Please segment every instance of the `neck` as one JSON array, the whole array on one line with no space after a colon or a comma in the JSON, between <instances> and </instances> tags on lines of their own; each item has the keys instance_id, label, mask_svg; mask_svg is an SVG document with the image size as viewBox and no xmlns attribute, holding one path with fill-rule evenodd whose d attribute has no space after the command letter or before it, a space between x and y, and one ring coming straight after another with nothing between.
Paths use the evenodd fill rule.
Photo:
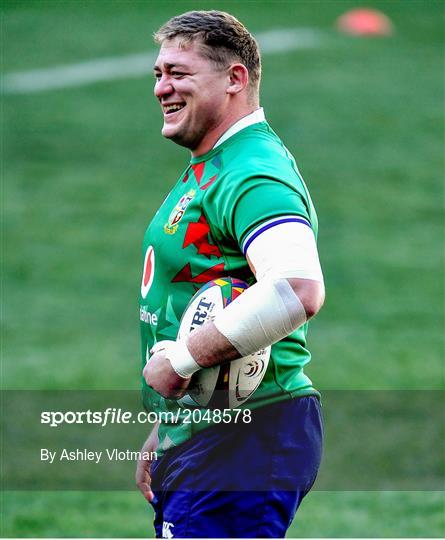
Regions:
<instances>
[{"instance_id":1,"label":"neck","mask_svg":"<svg viewBox=\"0 0 445 540\"><path fill-rule=\"evenodd\" d=\"M247 105L229 113L222 118L220 122L216 124L214 128L210 129L204 136L196 148L190 151L193 157L197 157L206 153L211 150L223 134L232 126L242 118L255 111L259 107L258 103L253 105Z\"/></svg>"}]
</instances>

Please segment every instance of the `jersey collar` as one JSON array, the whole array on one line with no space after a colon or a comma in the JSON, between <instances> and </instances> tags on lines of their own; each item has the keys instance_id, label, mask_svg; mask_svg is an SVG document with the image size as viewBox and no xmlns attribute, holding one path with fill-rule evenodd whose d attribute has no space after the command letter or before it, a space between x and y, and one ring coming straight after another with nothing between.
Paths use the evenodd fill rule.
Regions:
<instances>
[{"instance_id":1,"label":"jersey collar","mask_svg":"<svg viewBox=\"0 0 445 540\"><path fill-rule=\"evenodd\" d=\"M218 140L213 147L213 149L217 147L241 130L253 124L265 121L265 117L263 108L260 108L244 117L239 120L228 129Z\"/></svg>"}]
</instances>

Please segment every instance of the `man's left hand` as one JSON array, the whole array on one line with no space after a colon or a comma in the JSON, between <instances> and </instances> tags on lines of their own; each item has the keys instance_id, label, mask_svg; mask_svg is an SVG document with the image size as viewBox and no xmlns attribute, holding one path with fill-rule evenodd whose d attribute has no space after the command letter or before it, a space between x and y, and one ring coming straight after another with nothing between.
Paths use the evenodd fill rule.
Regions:
<instances>
[{"instance_id":1,"label":"man's left hand","mask_svg":"<svg viewBox=\"0 0 445 540\"><path fill-rule=\"evenodd\" d=\"M158 393L165 398L172 399L180 399L185 393L189 385L191 378L185 379L177 374L172 367L170 361L166 356L166 350L155 346L154 354L149 358L143 371L143 375L147 385L154 389Z\"/></svg>"}]
</instances>

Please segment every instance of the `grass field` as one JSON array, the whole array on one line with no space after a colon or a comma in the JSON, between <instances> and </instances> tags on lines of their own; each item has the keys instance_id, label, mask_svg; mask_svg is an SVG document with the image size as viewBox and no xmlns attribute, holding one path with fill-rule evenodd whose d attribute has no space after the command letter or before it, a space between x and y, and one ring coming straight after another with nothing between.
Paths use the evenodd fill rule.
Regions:
<instances>
[{"instance_id":1,"label":"grass field","mask_svg":"<svg viewBox=\"0 0 445 540\"><path fill-rule=\"evenodd\" d=\"M268 120L296 157L317 207L320 224L319 246L326 279L327 299L324 309L312 324L309 343L314 356L308 372L320 390L438 390L444 387L444 58L445 9L443 1L368 1L367 5L381 9L394 21L395 35L387 38L351 38L336 33L334 19L358 3L334 0L274 2L106 1L2 1L2 74L155 50L150 34L170 16L191 9L224 9L239 17L254 33L283 28L311 28L321 33L316 47L263 56L262 101ZM187 151L161 139L159 107L152 96L152 77L144 76L36 93L3 95L2 170L3 213L2 232L2 389L138 389L140 372L137 296L140 277L140 245L145 227L189 158ZM350 537L445 536L443 492L419 491L351 492L315 491L305 501L288 536ZM147 536L151 531L144 501L136 492L5 492L2 496L2 536Z\"/></svg>"}]
</instances>

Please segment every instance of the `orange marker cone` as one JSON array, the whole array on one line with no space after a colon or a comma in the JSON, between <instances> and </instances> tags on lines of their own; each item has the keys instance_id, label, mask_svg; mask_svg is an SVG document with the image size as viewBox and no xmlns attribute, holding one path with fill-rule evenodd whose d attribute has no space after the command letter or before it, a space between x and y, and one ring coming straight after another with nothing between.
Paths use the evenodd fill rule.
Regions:
<instances>
[{"instance_id":1,"label":"orange marker cone","mask_svg":"<svg viewBox=\"0 0 445 540\"><path fill-rule=\"evenodd\" d=\"M371 9L362 8L348 11L337 19L336 24L338 30L347 34L358 36L387 36L393 34L393 26L390 20L386 15L379 11Z\"/></svg>"}]
</instances>

